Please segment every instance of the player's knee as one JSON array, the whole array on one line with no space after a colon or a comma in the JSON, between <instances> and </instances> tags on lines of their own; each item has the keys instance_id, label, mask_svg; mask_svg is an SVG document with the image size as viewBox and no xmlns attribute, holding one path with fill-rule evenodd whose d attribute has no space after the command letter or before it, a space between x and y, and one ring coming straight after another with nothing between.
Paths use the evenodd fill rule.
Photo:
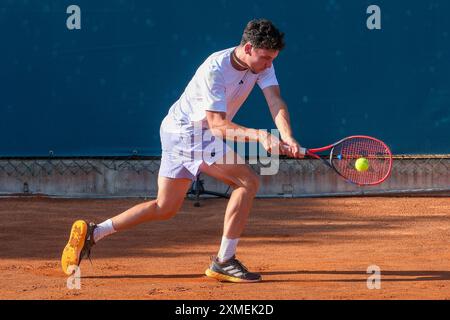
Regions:
<instances>
[{"instance_id":1,"label":"player's knee","mask_svg":"<svg viewBox=\"0 0 450 320\"><path fill-rule=\"evenodd\" d=\"M260 185L260 181L259 176L255 174L252 174L245 178L245 187L248 192L253 195L256 195L257 191L258 192Z\"/></svg>"},{"instance_id":2,"label":"player's knee","mask_svg":"<svg viewBox=\"0 0 450 320\"><path fill-rule=\"evenodd\" d=\"M159 203L157 200L157 205L156 216L157 220L164 221L164 220L168 220L175 216L177 213L179 208L169 203Z\"/></svg>"}]
</instances>

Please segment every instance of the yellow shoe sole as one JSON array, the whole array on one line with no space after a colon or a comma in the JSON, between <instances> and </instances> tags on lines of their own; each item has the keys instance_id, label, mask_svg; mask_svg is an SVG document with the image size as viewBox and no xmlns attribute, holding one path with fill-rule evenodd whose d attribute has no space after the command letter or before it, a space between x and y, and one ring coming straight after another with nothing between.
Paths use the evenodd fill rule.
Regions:
<instances>
[{"instance_id":1,"label":"yellow shoe sole","mask_svg":"<svg viewBox=\"0 0 450 320\"><path fill-rule=\"evenodd\" d=\"M256 280L247 280L218 273L208 268L205 272L205 275L211 278L224 282L241 283L253 283L262 281L262 277Z\"/></svg>"},{"instance_id":2,"label":"yellow shoe sole","mask_svg":"<svg viewBox=\"0 0 450 320\"><path fill-rule=\"evenodd\" d=\"M88 226L86 222L80 220L73 223L71 230L69 240L63 251L61 259L61 264L63 272L67 275L70 275L74 272L68 268L71 266L79 266L80 262L80 255L85 243Z\"/></svg>"}]
</instances>

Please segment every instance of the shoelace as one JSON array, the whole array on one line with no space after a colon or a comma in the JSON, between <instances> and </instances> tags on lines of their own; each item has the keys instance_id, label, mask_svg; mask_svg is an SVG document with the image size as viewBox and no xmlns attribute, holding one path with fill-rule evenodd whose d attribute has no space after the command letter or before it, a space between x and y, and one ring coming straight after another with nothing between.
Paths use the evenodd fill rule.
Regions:
<instances>
[{"instance_id":1,"label":"shoelace","mask_svg":"<svg viewBox=\"0 0 450 320\"><path fill-rule=\"evenodd\" d=\"M240 269L246 273L249 273L248 269L237 259L236 259L234 255L232 259L230 259L230 263L234 262L235 263L239 266ZM215 256L211 256L211 261L215 261L216 259L216 257Z\"/></svg>"},{"instance_id":2,"label":"shoelace","mask_svg":"<svg viewBox=\"0 0 450 320\"><path fill-rule=\"evenodd\" d=\"M236 264L246 273L248 273L249 272L247 268L237 259L233 259Z\"/></svg>"}]
</instances>

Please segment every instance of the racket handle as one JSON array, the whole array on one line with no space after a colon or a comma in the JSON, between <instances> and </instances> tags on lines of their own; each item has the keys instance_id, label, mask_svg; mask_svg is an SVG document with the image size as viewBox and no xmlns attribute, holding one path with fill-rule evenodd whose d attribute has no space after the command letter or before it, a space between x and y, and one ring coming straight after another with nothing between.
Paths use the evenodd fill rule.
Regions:
<instances>
[{"instance_id":1,"label":"racket handle","mask_svg":"<svg viewBox=\"0 0 450 320\"><path fill-rule=\"evenodd\" d=\"M302 155L306 155L308 151L308 149L302 147L299 149L299 153ZM281 148L284 152L289 150L289 147L285 145L281 145Z\"/></svg>"}]
</instances>

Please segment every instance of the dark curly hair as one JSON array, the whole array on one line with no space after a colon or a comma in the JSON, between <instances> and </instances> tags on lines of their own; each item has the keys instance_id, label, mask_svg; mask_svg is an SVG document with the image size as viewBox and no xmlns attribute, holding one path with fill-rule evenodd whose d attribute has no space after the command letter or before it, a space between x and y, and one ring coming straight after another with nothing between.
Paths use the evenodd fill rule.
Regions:
<instances>
[{"instance_id":1,"label":"dark curly hair","mask_svg":"<svg viewBox=\"0 0 450 320\"><path fill-rule=\"evenodd\" d=\"M241 41L241 45L245 45L248 41L256 48L261 49L282 50L285 46L284 37L284 33L280 32L273 24L272 22L266 19L254 19L248 23L244 31L243 36Z\"/></svg>"}]
</instances>

